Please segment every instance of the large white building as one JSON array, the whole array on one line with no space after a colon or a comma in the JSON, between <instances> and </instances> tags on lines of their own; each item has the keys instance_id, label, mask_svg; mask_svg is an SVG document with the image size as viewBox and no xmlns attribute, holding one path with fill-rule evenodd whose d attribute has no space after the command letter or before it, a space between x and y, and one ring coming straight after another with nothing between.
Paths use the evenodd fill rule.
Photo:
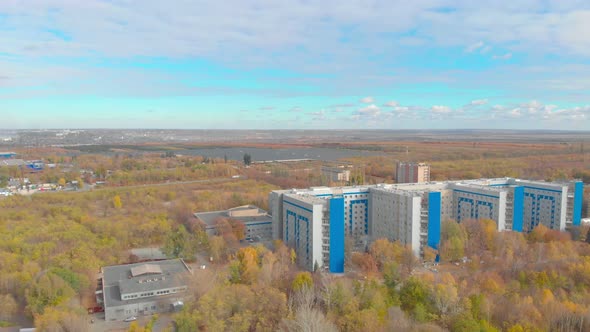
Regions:
<instances>
[{"instance_id":1,"label":"large white building","mask_svg":"<svg viewBox=\"0 0 590 332\"><path fill-rule=\"evenodd\" d=\"M269 205L273 220L273 237L281 239L296 251L300 265L311 270L317 265L335 273L344 272L344 236L349 236L358 241L386 238L410 245L416 255L420 255L426 245L438 250L442 220L454 220L460 222L471 219L491 219L496 221L498 230L529 232L537 225L542 224L552 229L564 230L567 225L579 225L581 220L583 182L577 181L564 183L531 181L510 178L403 184L384 184L348 187L314 187L307 189L280 190L271 192L269 196Z\"/></svg>"}]
</instances>

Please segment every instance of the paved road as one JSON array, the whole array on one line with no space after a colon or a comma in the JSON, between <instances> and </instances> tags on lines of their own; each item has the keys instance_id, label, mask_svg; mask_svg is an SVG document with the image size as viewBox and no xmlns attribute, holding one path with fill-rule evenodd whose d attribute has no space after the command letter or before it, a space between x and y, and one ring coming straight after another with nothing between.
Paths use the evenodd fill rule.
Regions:
<instances>
[{"instance_id":1,"label":"paved road","mask_svg":"<svg viewBox=\"0 0 590 332\"><path fill-rule=\"evenodd\" d=\"M49 191L27 190L20 190L17 194L24 195L40 194L61 193L66 192L70 193L81 192L85 192L90 190L97 191L103 190L124 189L142 188L160 186L170 186L191 184L202 183L221 183L225 182L242 180L246 179L245 177L235 178L221 177L223 178L216 178L200 180L181 181L167 182L147 184L124 186L107 186L93 187L87 186L83 189L65 191L63 190L57 191L47 190Z\"/></svg>"},{"instance_id":2,"label":"paved road","mask_svg":"<svg viewBox=\"0 0 590 332\"><path fill-rule=\"evenodd\" d=\"M150 184L135 185L127 186L119 186L111 187L107 186L98 188L94 188L94 190L108 190L118 188L125 188L123 189L132 188L137 188L157 186L163 186L182 185L186 184L205 183L217 183L233 181L242 180L246 178L233 178L223 177L221 178L216 178L200 180L182 181L167 182Z\"/></svg>"},{"instance_id":3,"label":"paved road","mask_svg":"<svg viewBox=\"0 0 590 332\"><path fill-rule=\"evenodd\" d=\"M119 331L128 331L131 322L124 322L120 321L106 322L104 319L104 313L97 313L99 314L89 315L88 318L89 327L88 331L93 332L103 332L108 331L112 332ZM172 313L162 313L158 315L158 319L154 325L153 332L162 331L167 327L172 326ZM150 320L152 316L144 316L138 317L137 322L140 326L145 326ZM91 323L91 319L95 319L93 323Z\"/></svg>"}]
</instances>

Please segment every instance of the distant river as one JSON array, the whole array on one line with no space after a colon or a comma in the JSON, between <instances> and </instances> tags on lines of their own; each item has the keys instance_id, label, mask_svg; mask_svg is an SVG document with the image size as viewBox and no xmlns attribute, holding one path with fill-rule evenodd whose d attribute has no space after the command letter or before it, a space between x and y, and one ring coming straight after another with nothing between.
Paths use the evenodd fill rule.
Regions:
<instances>
[{"instance_id":1,"label":"distant river","mask_svg":"<svg viewBox=\"0 0 590 332\"><path fill-rule=\"evenodd\" d=\"M256 148L242 147L238 148L228 147L229 148L220 147L218 148L210 148L194 149L178 151L179 154L192 155L198 155L213 158L224 158L226 155L228 159L241 161L246 153L251 155L253 161L283 160L292 159L310 159L328 161L332 161L344 158L363 156L378 156L384 154L377 152L356 150L327 148L283 148L279 149L263 148Z\"/></svg>"}]
</instances>

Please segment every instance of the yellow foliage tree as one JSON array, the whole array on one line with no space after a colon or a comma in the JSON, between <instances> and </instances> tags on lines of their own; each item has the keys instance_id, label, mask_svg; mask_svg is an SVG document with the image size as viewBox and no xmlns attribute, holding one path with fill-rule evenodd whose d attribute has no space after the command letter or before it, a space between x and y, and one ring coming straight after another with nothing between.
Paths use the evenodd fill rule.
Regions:
<instances>
[{"instance_id":1,"label":"yellow foliage tree","mask_svg":"<svg viewBox=\"0 0 590 332\"><path fill-rule=\"evenodd\" d=\"M115 195L113 198L113 207L116 209L121 209L122 207L122 203L121 199L119 195Z\"/></svg>"},{"instance_id":2,"label":"yellow foliage tree","mask_svg":"<svg viewBox=\"0 0 590 332\"><path fill-rule=\"evenodd\" d=\"M304 288L312 288L313 286L313 280L310 272L299 272L296 276L293 281L292 286L293 291L298 291Z\"/></svg>"},{"instance_id":3,"label":"yellow foliage tree","mask_svg":"<svg viewBox=\"0 0 590 332\"><path fill-rule=\"evenodd\" d=\"M251 247L247 247L239 250L237 254L238 261L238 265L241 283L250 284L257 280L258 274L260 270L259 264L258 260L259 260L258 254L255 248Z\"/></svg>"}]
</instances>

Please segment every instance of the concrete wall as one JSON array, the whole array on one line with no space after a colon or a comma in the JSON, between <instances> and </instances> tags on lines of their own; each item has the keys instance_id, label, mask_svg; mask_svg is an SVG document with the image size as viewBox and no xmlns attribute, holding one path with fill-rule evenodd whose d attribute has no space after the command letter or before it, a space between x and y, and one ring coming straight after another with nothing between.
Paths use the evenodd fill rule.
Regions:
<instances>
[{"instance_id":1,"label":"concrete wall","mask_svg":"<svg viewBox=\"0 0 590 332\"><path fill-rule=\"evenodd\" d=\"M347 235L351 235L356 238L366 235L368 235L369 213L369 194L367 188L343 193L344 198L346 233Z\"/></svg>"},{"instance_id":2,"label":"concrete wall","mask_svg":"<svg viewBox=\"0 0 590 332\"><path fill-rule=\"evenodd\" d=\"M395 192L377 189L371 189L370 194L370 211L371 215L370 232L370 237L373 241L378 238L386 238L392 241L399 241L403 244L411 245L412 248L417 255L420 253L420 217L422 198L414 195L401 192Z\"/></svg>"},{"instance_id":3,"label":"concrete wall","mask_svg":"<svg viewBox=\"0 0 590 332\"><path fill-rule=\"evenodd\" d=\"M178 301L183 301L182 297L167 297L165 298L147 298L144 302L128 304L120 306L108 308L105 308L105 321L121 321L132 316L138 317L173 311L172 304Z\"/></svg>"},{"instance_id":4,"label":"concrete wall","mask_svg":"<svg viewBox=\"0 0 590 332\"><path fill-rule=\"evenodd\" d=\"M283 239L283 211L282 192L278 191L272 191L269 195L269 211L272 216L272 239Z\"/></svg>"},{"instance_id":5,"label":"concrete wall","mask_svg":"<svg viewBox=\"0 0 590 332\"><path fill-rule=\"evenodd\" d=\"M328 205L326 200L316 199L316 202L309 202L294 195L288 194L283 195L283 215L285 215L283 229L283 240L286 244L295 249L299 265L309 270L313 270L314 263L317 261L320 266L323 262L322 255L322 220L324 216L324 211L329 210L324 206Z\"/></svg>"}]
</instances>

